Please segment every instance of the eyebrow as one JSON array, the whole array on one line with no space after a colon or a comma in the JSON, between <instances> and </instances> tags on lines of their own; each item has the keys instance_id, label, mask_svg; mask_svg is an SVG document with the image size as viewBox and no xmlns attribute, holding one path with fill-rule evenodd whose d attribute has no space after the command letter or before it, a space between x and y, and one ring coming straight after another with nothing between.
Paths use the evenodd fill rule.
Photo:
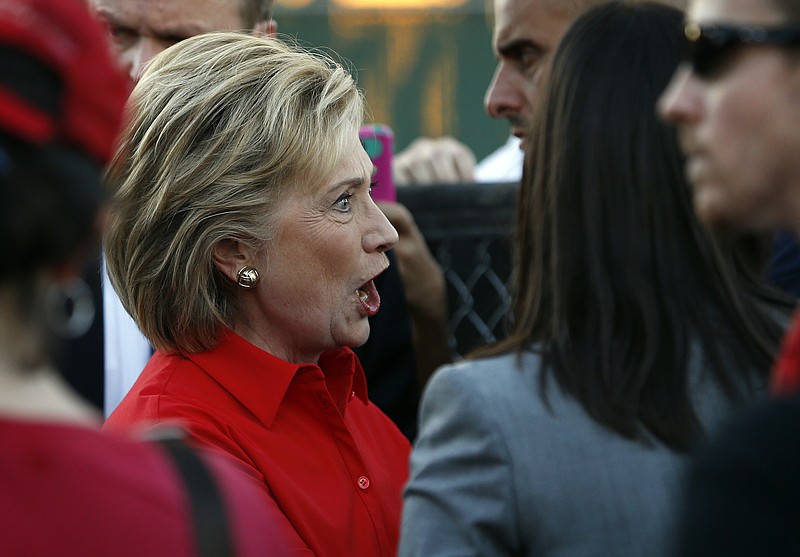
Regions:
<instances>
[{"instance_id":1,"label":"eyebrow","mask_svg":"<svg viewBox=\"0 0 800 557\"><path fill-rule=\"evenodd\" d=\"M532 48L537 50L541 53L546 53L547 49L541 44L530 39L516 39L502 45L498 45L497 51L500 56L507 57L519 57L524 49Z\"/></svg>"},{"instance_id":2,"label":"eyebrow","mask_svg":"<svg viewBox=\"0 0 800 557\"><path fill-rule=\"evenodd\" d=\"M363 177L353 177L334 183L329 187L329 191L331 191L343 187L362 186L365 182Z\"/></svg>"}]
</instances>

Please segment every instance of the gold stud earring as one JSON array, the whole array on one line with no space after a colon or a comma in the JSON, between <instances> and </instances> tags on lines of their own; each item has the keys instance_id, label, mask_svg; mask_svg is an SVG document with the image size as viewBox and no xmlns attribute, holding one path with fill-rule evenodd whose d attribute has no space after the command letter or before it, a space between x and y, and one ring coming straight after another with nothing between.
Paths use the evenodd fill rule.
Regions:
<instances>
[{"instance_id":1,"label":"gold stud earring","mask_svg":"<svg viewBox=\"0 0 800 557\"><path fill-rule=\"evenodd\" d=\"M251 266L246 265L237 270L237 283L240 287L247 288L252 288L259 282L260 278L258 270Z\"/></svg>"}]
</instances>

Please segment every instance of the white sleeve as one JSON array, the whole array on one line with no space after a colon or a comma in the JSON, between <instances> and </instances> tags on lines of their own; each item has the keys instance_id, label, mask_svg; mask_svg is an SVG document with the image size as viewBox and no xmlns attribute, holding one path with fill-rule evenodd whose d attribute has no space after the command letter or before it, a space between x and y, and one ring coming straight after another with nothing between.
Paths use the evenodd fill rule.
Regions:
<instances>
[{"instance_id":1,"label":"white sleeve","mask_svg":"<svg viewBox=\"0 0 800 557\"><path fill-rule=\"evenodd\" d=\"M523 167L524 154L520 147L520 139L514 136L510 136L506 143L483 159L476 165L475 172L475 178L477 182L493 183L512 182L517 182L521 179Z\"/></svg>"},{"instance_id":2,"label":"white sleeve","mask_svg":"<svg viewBox=\"0 0 800 557\"><path fill-rule=\"evenodd\" d=\"M112 412L130 389L151 356L151 346L122 305L108 278L105 261L103 260L102 292L103 298L104 344L105 383L104 396L104 410L106 417Z\"/></svg>"}]
</instances>

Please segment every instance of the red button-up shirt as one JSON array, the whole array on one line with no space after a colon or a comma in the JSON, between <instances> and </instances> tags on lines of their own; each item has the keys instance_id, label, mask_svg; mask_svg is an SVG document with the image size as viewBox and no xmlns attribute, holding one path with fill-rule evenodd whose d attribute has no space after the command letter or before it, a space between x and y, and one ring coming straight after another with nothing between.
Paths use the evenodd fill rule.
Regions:
<instances>
[{"instance_id":1,"label":"red button-up shirt","mask_svg":"<svg viewBox=\"0 0 800 557\"><path fill-rule=\"evenodd\" d=\"M180 421L198 444L220 449L244 463L247 471L261 482L286 520L282 528L296 555L362 557L395 555L398 540L402 489L407 478L410 444L392 422L368 400L364 372L351 350L345 348L322 355L319 365L298 365L285 362L261 350L228 330L214 350L192 354L155 353L126 397L108 419L105 427L116 429L168 421Z\"/></svg>"}]
</instances>

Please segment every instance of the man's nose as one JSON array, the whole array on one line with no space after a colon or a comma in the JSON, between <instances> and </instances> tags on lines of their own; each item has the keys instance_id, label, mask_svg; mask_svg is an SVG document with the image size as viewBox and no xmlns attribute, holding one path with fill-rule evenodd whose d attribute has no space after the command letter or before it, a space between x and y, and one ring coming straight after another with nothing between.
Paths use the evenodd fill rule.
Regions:
<instances>
[{"instance_id":1,"label":"man's nose","mask_svg":"<svg viewBox=\"0 0 800 557\"><path fill-rule=\"evenodd\" d=\"M124 67L133 82L137 82L150 60L164 49L157 41L147 37L139 37L123 54L123 59Z\"/></svg>"},{"instance_id":2,"label":"man's nose","mask_svg":"<svg viewBox=\"0 0 800 557\"><path fill-rule=\"evenodd\" d=\"M493 118L503 118L510 114L514 114L520 111L523 103L524 94L518 90L517 83L519 79L514 73L507 63L500 61L496 68L491 82L487 90L484 101L486 111Z\"/></svg>"}]
</instances>

